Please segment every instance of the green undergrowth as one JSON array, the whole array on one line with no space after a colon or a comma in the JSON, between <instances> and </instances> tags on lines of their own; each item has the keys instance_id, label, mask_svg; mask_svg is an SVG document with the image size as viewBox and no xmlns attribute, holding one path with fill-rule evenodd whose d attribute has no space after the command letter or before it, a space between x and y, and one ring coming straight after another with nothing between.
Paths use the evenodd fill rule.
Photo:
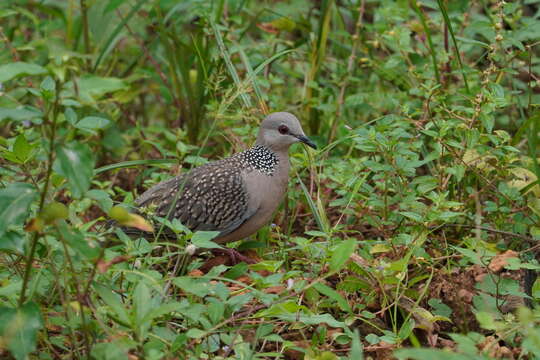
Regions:
<instances>
[{"instance_id":1,"label":"green undergrowth","mask_svg":"<svg viewBox=\"0 0 540 360\"><path fill-rule=\"evenodd\" d=\"M540 1L388 1L287 1L65 0L9 0L0 2L0 357L10 359L381 359L539 359L540 350L540 288L535 281L540 233L539 135L540 127ZM125 218L135 198L152 185L211 160L229 156L252 143L262 117L275 110L295 113L320 149L315 151L296 145L291 149L292 171L288 195L271 224L243 243L230 244L259 260L257 264L233 264L205 252L189 260L186 249L215 247L212 232L191 232L177 221L153 219L154 239L131 237L107 223L111 218L138 228L149 225L150 220ZM163 226L177 234L177 241L157 236Z\"/></svg>"}]
</instances>

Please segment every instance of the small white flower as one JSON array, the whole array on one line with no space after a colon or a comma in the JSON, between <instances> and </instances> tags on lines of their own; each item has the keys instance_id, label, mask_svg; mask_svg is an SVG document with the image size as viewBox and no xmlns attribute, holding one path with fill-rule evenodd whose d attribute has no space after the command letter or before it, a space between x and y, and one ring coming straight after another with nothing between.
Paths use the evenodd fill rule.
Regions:
<instances>
[{"instance_id":1,"label":"small white flower","mask_svg":"<svg viewBox=\"0 0 540 360\"><path fill-rule=\"evenodd\" d=\"M194 244L190 244L186 246L185 251L188 255L194 255L197 249L197 246L193 245Z\"/></svg>"},{"instance_id":2,"label":"small white flower","mask_svg":"<svg viewBox=\"0 0 540 360\"><path fill-rule=\"evenodd\" d=\"M290 279L287 279L287 290L291 290L293 288L294 284L294 280L292 278L288 278Z\"/></svg>"}]
</instances>

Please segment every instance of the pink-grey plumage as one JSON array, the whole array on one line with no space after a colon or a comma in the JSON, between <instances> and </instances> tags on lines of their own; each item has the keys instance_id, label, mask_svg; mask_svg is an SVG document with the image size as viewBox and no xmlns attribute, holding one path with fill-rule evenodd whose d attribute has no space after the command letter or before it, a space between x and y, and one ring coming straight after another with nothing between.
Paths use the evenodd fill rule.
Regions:
<instances>
[{"instance_id":1,"label":"pink-grey plumage","mask_svg":"<svg viewBox=\"0 0 540 360\"><path fill-rule=\"evenodd\" d=\"M214 241L221 243L239 240L254 233L269 221L285 195L289 176L289 168L288 149L293 143L302 142L314 148L315 144L305 136L298 119L290 113L280 112L268 115L261 124L256 143L253 147L225 159L208 163L192 170L186 174L178 176L155 185L134 201L140 209L151 205L155 206L155 215L171 219L176 218L184 225L193 231L200 230L219 231L220 233Z\"/></svg>"}]
</instances>

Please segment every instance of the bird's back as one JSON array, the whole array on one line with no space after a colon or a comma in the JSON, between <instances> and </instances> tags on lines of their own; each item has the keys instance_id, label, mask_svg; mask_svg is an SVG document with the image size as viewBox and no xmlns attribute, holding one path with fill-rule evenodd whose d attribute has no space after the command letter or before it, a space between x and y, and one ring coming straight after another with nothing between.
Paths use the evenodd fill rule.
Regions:
<instances>
[{"instance_id":1,"label":"bird's back","mask_svg":"<svg viewBox=\"0 0 540 360\"><path fill-rule=\"evenodd\" d=\"M229 158L209 163L194 169L184 175L178 176L155 185L140 196L136 201L137 207L144 207L155 206L155 215L171 219L176 218L184 225L194 231L199 230L220 231L219 237L223 237L238 228L255 214L258 209L258 198L254 193L250 196L246 179L254 176L272 177L277 168L279 160L276 154L267 148L260 146L256 146Z\"/></svg>"}]
</instances>

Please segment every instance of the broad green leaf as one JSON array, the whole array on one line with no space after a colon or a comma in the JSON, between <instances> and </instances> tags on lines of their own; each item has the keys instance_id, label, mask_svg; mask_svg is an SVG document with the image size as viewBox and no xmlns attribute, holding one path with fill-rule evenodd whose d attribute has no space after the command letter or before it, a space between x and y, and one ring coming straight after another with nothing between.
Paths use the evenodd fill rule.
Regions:
<instances>
[{"instance_id":1,"label":"broad green leaf","mask_svg":"<svg viewBox=\"0 0 540 360\"><path fill-rule=\"evenodd\" d=\"M189 305L185 303L175 302L163 304L156 307L151 309L151 310L141 322L151 321L166 314L174 312L178 312L182 313L189 312L191 309Z\"/></svg>"},{"instance_id":2,"label":"broad green leaf","mask_svg":"<svg viewBox=\"0 0 540 360\"><path fill-rule=\"evenodd\" d=\"M212 299L207 299L209 300L208 311L208 315L213 324L218 324L222 319L224 314L225 308L225 304L222 302L214 298L210 298Z\"/></svg>"},{"instance_id":3,"label":"broad green leaf","mask_svg":"<svg viewBox=\"0 0 540 360\"><path fill-rule=\"evenodd\" d=\"M129 350L136 348L137 343L126 336L123 336L118 339L111 342L103 342L92 345L91 355L91 359L100 360L128 360Z\"/></svg>"},{"instance_id":4,"label":"broad green leaf","mask_svg":"<svg viewBox=\"0 0 540 360\"><path fill-rule=\"evenodd\" d=\"M100 98L106 94L127 88L126 83L121 79L109 77L101 77L92 75L88 75L80 78L78 82L79 94L81 100L85 102L93 103L95 100Z\"/></svg>"},{"instance_id":5,"label":"broad green leaf","mask_svg":"<svg viewBox=\"0 0 540 360\"><path fill-rule=\"evenodd\" d=\"M425 349L400 349L394 352L394 356L399 360L413 359L418 360L435 360L433 359L442 360L472 360L471 356L455 353L451 353L443 350L433 349L423 348Z\"/></svg>"},{"instance_id":6,"label":"broad green leaf","mask_svg":"<svg viewBox=\"0 0 540 360\"><path fill-rule=\"evenodd\" d=\"M32 155L32 150L36 147L28 143L25 136L21 132L17 137L13 145L12 151L3 151L2 156L7 160L16 163L20 164L24 164Z\"/></svg>"},{"instance_id":7,"label":"broad green leaf","mask_svg":"<svg viewBox=\"0 0 540 360\"><path fill-rule=\"evenodd\" d=\"M352 360L362 360L364 359L363 352L363 345L361 340L360 339L360 335L357 329L355 329L351 344L351 350L349 354L349 359Z\"/></svg>"},{"instance_id":8,"label":"broad green leaf","mask_svg":"<svg viewBox=\"0 0 540 360\"><path fill-rule=\"evenodd\" d=\"M399 331L398 336L401 340L406 340L410 335L414 329L415 325L415 322L411 317L407 322L402 325Z\"/></svg>"},{"instance_id":9,"label":"broad green leaf","mask_svg":"<svg viewBox=\"0 0 540 360\"><path fill-rule=\"evenodd\" d=\"M0 251L7 251L16 252L23 255L24 249L24 239L25 239L22 235L17 232L13 231L8 231L0 236Z\"/></svg>"},{"instance_id":10,"label":"broad green leaf","mask_svg":"<svg viewBox=\"0 0 540 360\"><path fill-rule=\"evenodd\" d=\"M102 190L98 190L94 189L95 190L89 190L85 195L85 196L98 202L99 205L102 210L108 213L111 209L113 205L113 202L108 193Z\"/></svg>"},{"instance_id":11,"label":"broad green leaf","mask_svg":"<svg viewBox=\"0 0 540 360\"><path fill-rule=\"evenodd\" d=\"M352 310L349 304L346 299L341 296L338 292L328 286L321 283L316 283L313 287L319 292L324 295L335 301L337 304L342 310L347 312L351 312Z\"/></svg>"},{"instance_id":12,"label":"broad green leaf","mask_svg":"<svg viewBox=\"0 0 540 360\"><path fill-rule=\"evenodd\" d=\"M54 165L55 171L66 178L71 192L75 198L79 198L87 191L90 186L93 175L94 160L90 148L84 144L77 143L66 146L59 145L56 149L57 158Z\"/></svg>"},{"instance_id":13,"label":"broad green leaf","mask_svg":"<svg viewBox=\"0 0 540 360\"><path fill-rule=\"evenodd\" d=\"M89 116L82 119L74 125L77 127L77 128L90 131L98 129L102 129L106 127L110 124L110 120L103 118L95 116Z\"/></svg>"},{"instance_id":14,"label":"broad green leaf","mask_svg":"<svg viewBox=\"0 0 540 360\"><path fill-rule=\"evenodd\" d=\"M120 300L119 296L113 293L112 290L98 283L94 283L93 287L99 295L104 302L109 306L112 311L114 316L123 324L121 325L127 326L130 324L130 320L124 304Z\"/></svg>"},{"instance_id":15,"label":"broad green leaf","mask_svg":"<svg viewBox=\"0 0 540 360\"><path fill-rule=\"evenodd\" d=\"M28 143L24 134L19 134L21 135L18 135L13 146L13 152L16 157L23 163L27 161L34 146Z\"/></svg>"},{"instance_id":16,"label":"broad green leaf","mask_svg":"<svg viewBox=\"0 0 540 360\"><path fill-rule=\"evenodd\" d=\"M476 318L478 322L483 329L490 330L499 330L498 327L499 327L496 322L492 314L488 312L480 311L476 313L475 314Z\"/></svg>"},{"instance_id":17,"label":"broad green leaf","mask_svg":"<svg viewBox=\"0 0 540 360\"><path fill-rule=\"evenodd\" d=\"M40 86L41 94L46 100L50 100L54 98L55 93L56 85L52 77L48 76L41 82Z\"/></svg>"},{"instance_id":18,"label":"broad green leaf","mask_svg":"<svg viewBox=\"0 0 540 360\"><path fill-rule=\"evenodd\" d=\"M420 214L412 212L405 211L401 211L398 213L412 220L419 222L423 222L424 219L423 218Z\"/></svg>"},{"instance_id":19,"label":"broad green leaf","mask_svg":"<svg viewBox=\"0 0 540 360\"><path fill-rule=\"evenodd\" d=\"M208 279L200 278L195 278L187 276L179 277L173 279L173 283L180 288L186 292L191 293L199 297L203 297L209 294L213 291L213 286L209 283Z\"/></svg>"},{"instance_id":20,"label":"broad green leaf","mask_svg":"<svg viewBox=\"0 0 540 360\"><path fill-rule=\"evenodd\" d=\"M144 282L139 282L135 288L133 295L133 302L135 314L136 323L140 326L142 321L148 313L152 310L151 297L150 289L148 287Z\"/></svg>"},{"instance_id":21,"label":"broad green leaf","mask_svg":"<svg viewBox=\"0 0 540 360\"><path fill-rule=\"evenodd\" d=\"M354 251L356 247L356 239L347 239L349 240L342 241L334 250L331 257L329 267L331 271L337 271L341 269L345 264Z\"/></svg>"},{"instance_id":22,"label":"broad green leaf","mask_svg":"<svg viewBox=\"0 0 540 360\"><path fill-rule=\"evenodd\" d=\"M0 338L16 359L21 360L27 359L27 355L36 349L37 332L43 327L43 322L40 310L36 303L29 302L16 309L4 307L0 308Z\"/></svg>"},{"instance_id":23,"label":"broad green leaf","mask_svg":"<svg viewBox=\"0 0 540 360\"><path fill-rule=\"evenodd\" d=\"M14 121L19 121L30 120L43 117L43 115L41 111L35 108L28 106L21 106L16 108L0 108L0 122L6 119L10 119Z\"/></svg>"},{"instance_id":24,"label":"broad green leaf","mask_svg":"<svg viewBox=\"0 0 540 360\"><path fill-rule=\"evenodd\" d=\"M235 265L226 272L222 276L229 279L236 279L246 273L248 266L245 262L241 262Z\"/></svg>"},{"instance_id":25,"label":"broad green leaf","mask_svg":"<svg viewBox=\"0 0 540 360\"><path fill-rule=\"evenodd\" d=\"M187 336L191 338L200 338L206 335L206 332L202 330L196 328L192 328L187 331Z\"/></svg>"},{"instance_id":26,"label":"broad green leaf","mask_svg":"<svg viewBox=\"0 0 540 360\"><path fill-rule=\"evenodd\" d=\"M198 247L199 248L205 248L209 249L218 248L222 248L221 246L210 240L216 237L220 233L217 231L198 231L193 234L193 235L191 239L192 244Z\"/></svg>"},{"instance_id":27,"label":"broad green leaf","mask_svg":"<svg viewBox=\"0 0 540 360\"><path fill-rule=\"evenodd\" d=\"M22 225L28 214L30 206L37 195L35 188L32 185L24 183L12 183L5 188L0 190L0 237L7 231L9 225Z\"/></svg>"},{"instance_id":28,"label":"broad green leaf","mask_svg":"<svg viewBox=\"0 0 540 360\"><path fill-rule=\"evenodd\" d=\"M0 83L5 82L14 78L22 76L31 75L38 75L46 73L47 71L45 68L36 64L21 62L15 62L0 66Z\"/></svg>"},{"instance_id":29,"label":"broad green leaf","mask_svg":"<svg viewBox=\"0 0 540 360\"><path fill-rule=\"evenodd\" d=\"M65 109L64 115L66 119L71 125L75 125L77 122L78 117L75 111L70 107L69 107Z\"/></svg>"},{"instance_id":30,"label":"broad green leaf","mask_svg":"<svg viewBox=\"0 0 540 360\"><path fill-rule=\"evenodd\" d=\"M94 244L90 243L91 239L86 237L81 233L79 229L69 227L65 221L57 221L57 227L64 239L66 239L70 247L71 248L79 253L81 257L85 258L92 261L96 260L99 256L100 252L100 248Z\"/></svg>"}]
</instances>

